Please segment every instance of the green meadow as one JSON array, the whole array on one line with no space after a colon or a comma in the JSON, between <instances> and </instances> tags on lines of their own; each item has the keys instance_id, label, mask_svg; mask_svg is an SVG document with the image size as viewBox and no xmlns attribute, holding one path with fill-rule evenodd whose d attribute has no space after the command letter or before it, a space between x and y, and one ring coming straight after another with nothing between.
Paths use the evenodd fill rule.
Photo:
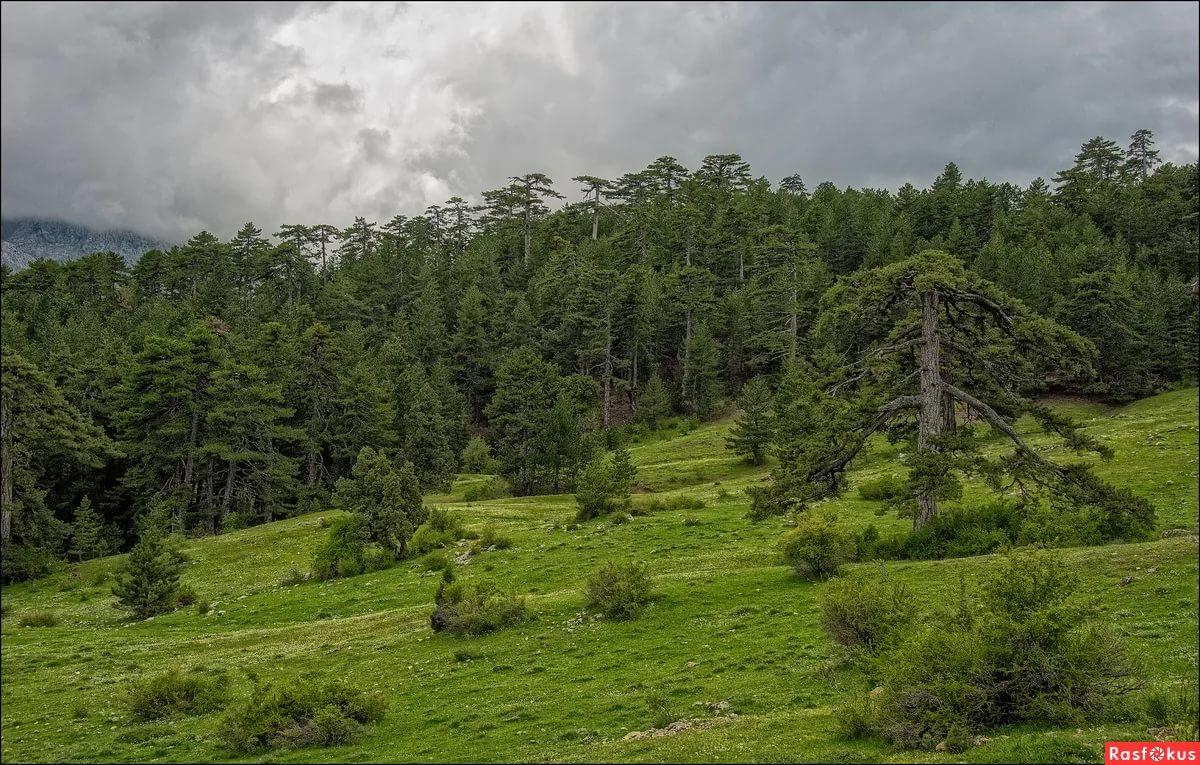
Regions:
<instances>
[{"instance_id":1,"label":"green meadow","mask_svg":"<svg viewBox=\"0 0 1200 765\"><path fill-rule=\"evenodd\" d=\"M136 679L168 669L230 670L234 698L247 694L253 680L301 676L344 680L387 697L387 716L351 746L273 751L269 761L735 761L906 762L1100 761L1104 740L1148 738L1144 723L1063 729L1007 727L962 754L896 751L883 742L838 740L831 711L843 696L864 690L817 622L823 584L800 581L779 559L776 546L786 521L748 522L746 489L765 479L770 467L750 468L725 449L728 421L647 436L630 448L644 495L687 495L704 500L700 509L664 510L616 524L608 517L576 525L570 494L463 502L463 491L487 476L462 476L449 496L428 497L428 503L453 508L474 530L490 525L513 541L509 549L460 554L459 579L489 579L527 594L537 620L478 638L432 633L428 622L440 576L409 560L387 570L326 582L280 583L293 567L305 570L334 510L188 542L184 581L213 606L207 615L191 608L135 623L114 607L111 576L121 557L94 560L3 590L2 753L4 762L240 760L214 736L221 712L148 723L134 722L125 704L126 689ZM1158 509L1158 528L1152 541L1052 551L1081 576L1078 595L1126 637L1149 685L1180 683L1197 672L1197 390L1189 387L1117 408L1067 400L1054 402L1117 452L1112 461L1097 461L1100 476L1149 497ZM643 560L654 578L655 597L638 618L624 622L596 618L584 609L583 581L601 563ZM856 496L856 483L902 470L903 449L880 441L856 466L844 497L824 502L847 525L902 531L909 523ZM994 556L887 564L926 604L951 603L961 588L994 564ZM648 698L687 724L656 730ZM59 617L56 627L22 626L23 616L48 611ZM1059 460L1070 456L1033 435L1031 442ZM962 501L980 502L984 489L973 485Z\"/></svg>"}]
</instances>

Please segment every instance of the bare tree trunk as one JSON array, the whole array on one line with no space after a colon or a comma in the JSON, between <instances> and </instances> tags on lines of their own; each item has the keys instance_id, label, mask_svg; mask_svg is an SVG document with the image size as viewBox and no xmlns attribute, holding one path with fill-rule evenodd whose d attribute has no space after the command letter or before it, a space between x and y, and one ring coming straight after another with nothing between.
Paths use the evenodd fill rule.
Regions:
<instances>
[{"instance_id":1,"label":"bare tree trunk","mask_svg":"<svg viewBox=\"0 0 1200 765\"><path fill-rule=\"evenodd\" d=\"M692 336L692 312L690 309L686 312L685 333L682 357L681 386L681 398L686 406L688 401L687 396L690 368L690 344Z\"/></svg>"},{"instance_id":2,"label":"bare tree trunk","mask_svg":"<svg viewBox=\"0 0 1200 765\"><path fill-rule=\"evenodd\" d=\"M192 483L193 477L196 441L198 437L199 417L198 409L192 415L187 448L184 464L183 480L182 482L189 502L195 497L195 488ZM177 531L182 533L184 529L184 504L177 504L177 510L175 522Z\"/></svg>"},{"instance_id":3,"label":"bare tree trunk","mask_svg":"<svg viewBox=\"0 0 1200 765\"><path fill-rule=\"evenodd\" d=\"M531 240L531 231L530 210L528 204L525 209L524 224L524 262L526 266L530 263Z\"/></svg>"},{"instance_id":4,"label":"bare tree trunk","mask_svg":"<svg viewBox=\"0 0 1200 765\"><path fill-rule=\"evenodd\" d=\"M797 356L798 336L798 300L797 277L795 264L793 262L789 301L789 313L788 322L789 344L789 360L794 362Z\"/></svg>"},{"instance_id":5,"label":"bare tree trunk","mask_svg":"<svg viewBox=\"0 0 1200 765\"><path fill-rule=\"evenodd\" d=\"M13 479L14 415L9 393L5 393L0 399L0 451L0 499L0 538L5 544L10 540L11 530L13 495Z\"/></svg>"},{"instance_id":6,"label":"bare tree trunk","mask_svg":"<svg viewBox=\"0 0 1200 765\"><path fill-rule=\"evenodd\" d=\"M318 476L318 452L314 450L308 454L307 465L306 486L311 486L316 483Z\"/></svg>"},{"instance_id":7,"label":"bare tree trunk","mask_svg":"<svg viewBox=\"0 0 1200 765\"><path fill-rule=\"evenodd\" d=\"M635 400L638 386L638 372L639 340L635 332L633 347L631 357L631 390L635 395Z\"/></svg>"},{"instance_id":8,"label":"bare tree trunk","mask_svg":"<svg viewBox=\"0 0 1200 765\"><path fill-rule=\"evenodd\" d=\"M592 240L598 240L598 229L600 205L599 198L599 190L597 189L593 211L592 226Z\"/></svg>"},{"instance_id":9,"label":"bare tree trunk","mask_svg":"<svg viewBox=\"0 0 1200 765\"><path fill-rule=\"evenodd\" d=\"M923 452L938 450L935 440L940 435L944 421L943 409L944 395L940 372L940 345L938 331L938 294L931 291L921 295L922 309L920 380L920 406L918 420L918 451ZM936 498L927 493L918 496L919 509L914 521L914 527L919 528L933 518L937 511Z\"/></svg>"}]
</instances>

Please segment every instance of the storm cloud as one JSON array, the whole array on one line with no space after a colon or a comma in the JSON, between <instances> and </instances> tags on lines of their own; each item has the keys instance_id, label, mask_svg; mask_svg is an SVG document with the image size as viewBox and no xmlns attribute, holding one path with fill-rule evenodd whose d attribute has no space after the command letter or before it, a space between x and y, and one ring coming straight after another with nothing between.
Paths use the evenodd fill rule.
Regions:
<instances>
[{"instance_id":1,"label":"storm cloud","mask_svg":"<svg viewBox=\"0 0 1200 765\"><path fill-rule=\"evenodd\" d=\"M908 181L925 186L947 161L956 161L968 176L1023 182L1066 166L1082 141L1099 134L1122 142L1141 126L1155 131L1164 160L1193 163L1197 156L1197 4L814 5L578 4L565 5L205 4L4 4L2 8L2 203L4 216L42 216L172 238L207 229L225 237L248 219L269 230L285 222L346 224L356 214L379 220L503 184L506 176L533 171L547 172L573 200L573 174L615 176L669 153L692 167L707 153L737 152L771 180L799 172L807 181L893 188Z\"/></svg>"}]
</instances>

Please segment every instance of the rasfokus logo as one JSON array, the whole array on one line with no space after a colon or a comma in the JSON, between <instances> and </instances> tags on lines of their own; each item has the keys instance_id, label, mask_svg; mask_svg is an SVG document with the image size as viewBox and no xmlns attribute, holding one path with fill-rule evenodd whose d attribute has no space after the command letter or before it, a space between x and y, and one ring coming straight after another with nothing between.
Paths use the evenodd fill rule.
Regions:
<instances>
[{"instance_id":1,"label":"rasfokus logo","mask_svg":"<svg viewBox=\"0 0 1200 765\"><path fill-rule=\"evenodd\" d=\"M1106 742L1105 747L1105 765L1117 763L1200 763L1200 742Z\"/></svg>"}]
</instances>

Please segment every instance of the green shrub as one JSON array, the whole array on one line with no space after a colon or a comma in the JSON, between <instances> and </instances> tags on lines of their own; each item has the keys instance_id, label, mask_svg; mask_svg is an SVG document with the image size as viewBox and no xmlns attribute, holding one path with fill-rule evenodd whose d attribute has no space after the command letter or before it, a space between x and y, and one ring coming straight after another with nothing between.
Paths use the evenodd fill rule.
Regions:
<instances>
[{"instance_id":1,"label":"green shrub","mask_svg":"<svg viewBox=\"0 0 1200 765\"><path fill-rule=\"evenodd\" d=\"M835 734L839 738L853 740L868 738L874 734L874 726L875 710L872 696L866 693L851 696L834 707L833 711Z\"/></svg>"},{"instance_id":2,"label":"green shrub","mask_svg":"<svg viewBox=\"0 0 1200 765\"><path fill-rule=\"evenodd\" d=\"M978 590L977 607L963 609L954 616L933 620L881 655L877 663L883 692L878 696L874 729L893 743L908 748L932 748L959 729L970 733L992 726L1020 723L1074 725L1106 715L1117 701L1136 686L1134 669L1123 644L1110 631L1087 621L1088 612L1067 602L1076 582L1065 566L1044 555L1011 556L994 566Z\"/></svg>"},{"instance_id":3,"label":"green shrub","mask_svg":"<svg viewBox=\"0 0 1200 765\"><path fill-rule=\"evenodd\" d=\"M896 636L910 624L915 614L915 603L903 583L892 579L883 566L870 570L859 570L831 582L825 590L821 605L821 624L830 637L842 645L863 648L872 653L877 652L891 643Z\"/></svg>"},{"instance_id":4,"label":"green shrub","mask_svg":"<svg viewBox=\"0 0 1200 765\"><path fill-rule=\"evenodd\" d=\"M435 507L430 510L428 518L414 533L409 543L409 553L413 555L420 555L455 544L459 540L465 537L465 532L460 518L457 514L442 508Z\"/></svg>"},{"instance_id":5,"label":"green shrub","mask_svg":"<svg viewBox=\"0 0 1200 765\"><path fill-rule=\"evenodd\" d=\"M52 551L42 547L6 543L0 553L0 582L5 584L35 579L47 576L64 566L65 562Z\"/></svg>"},{"instance_id":6,"label":"green shrub","mask_svg":"<svg viewBox=\"0 0 1200 765\"><path fill-rule=\"evenodd\" d=\"M418 561L418 565L423 569L427 571L444 570L448 569L452 566L452 562L444 550L434 550L426 555Z\"/></svg>"},{"instance_id":7,"label":"green shrub","mask_svg":"<svg viewBox=\"0 0 1200 765\"><path fill-rule=\"evenodd\" d=\"M650 723L653 728L665 728L680 719L682 715L668 696L658 692L650 692L644 697Z\"/></svg>"},{"instance_id":8,"label":"green shrub","mask_svg":"<svg viewBox=\"0 0 1200 765\"><path fill-rule=\"evenodd\" d=\"M191 585L185 584L181 584L178 589L176 595L176 603L178 607L185 607L193 605L197 600L197 594L195 590Z\"/></svg>"},{"instance_id":9,"label":"green shrub","mask_svg":"<svg viewBox=\"0 0 1200 765\"><path fill-rule=\"evenodd\" d=\"M512 546L512 542L510 538L500 533L492 525L486 525L483 528L478 539L474 542L473 546L474 552L479 552L493 548L499 550L507 549Z\"/></svg>"},{"instance_id":10,"label":"green shrub","mask_svg":"<svg viewBox=\"0 0 1200 765\"><path fill-rule=\"evenodd\" d=\"M185 560L176 541L148 526L129 554L113 592L117 596L118 606L127 610L135 618L144 619L157 614L168 612L178 605L180 592L179 575Z\"/></svg>"},{"instance_id":11,"label":"green shrub","mask_svg":"<svg viewBox=\"0 0 1200 765\"><path fill-rule=\"evenodd\" d=\"M784 560L803 578L817 580L827 579L837 574L842 564L849 560L852 552L853 542L849 535L837 526L835 515L806 512L799 515L796 528L784 535L781 544L781 550Z\"/></svg>"},{"instance_id":12,"label":"green shrub","mask_svg":"<svg viewBox=\"0 0 1200 765\"><path fill-rule=\"evenodd\" d=\"M695 526L700 524L699 519L693 516L686 516L682 521L682 525L686 527L690 527Z\"/></svg>"},{"instance_id":13,"label":"green shrub","mask_svg":"<svg viewBox=\"0 0 1200 765\"><path fill-rule=\"evenodd\" d=\"M47 610L36 610L22 613L19 622L24 627L56 627L61 621L59 615L55 612Z\"/></svg>"},{"instance_id":14,"label":"green shrub","mask_svg":"<svg viewBox=\"0 0 1200 765\"><path fill-rule=\"evenodd\" d=\"M332 522L325 539L318 548L314 556L313 569L313 577L318 580L326 580L341 577L357 576L368 570L367 538L361 521L355 516L340 517Z\"/></svg>"},{"instance_id":15,"label":"green shrub","mask_svg":"<svg viewBox=\"0 0 1200 765\"><path fill-rule=\"evenodd\" d=\"M285 575L280 579L280 586L294 586L303 583L309 579L309 573L300 570L297 566L293 565Z\"/></svg>"},{"instance_id":16,"label":"green shrub","mask_svg":"<svg viewBox=\"0 0 1200 765\"><path fill-rule=\"evenodd\" d=\"M320 683L309 680L296 680L288 683L256 686L247 701L231 709L220 722L219 735L228 746L239 752L252 752L301 746L326 746L344 744L354 740L368 724L382 720L387 706L379 695L370 695L344 682Z\"/></svg>"},{"instance_id":17,"label":"green shrub","mask_svg":"<svg viewBox=\"0 0 1200 765\"><path fill-rule=\"evenodd\" d=\"M195 612L199 615L205 615L209 613L213 610L213 606L211 602L206 599L200 599L196 601L194 608Z\"/></svg>"},{"instance_id":18,"label":"green shrub","mask_svg":"<svg viewBox=\"0 0 1200 765\"><path fill-rule=\"evenodd\" d=\"M585 590L588 606L598 610L609 618L623 619L632 618L649 601L651 593L651 582L646 566L639 563L614 564L609 563L593 573L586 581Z\"/></svg>"},{"instance_id":19,"label":"green shrub","mask_svg":"<svg viewBox=\"0 0 1200 765\"><path fill-rule=\"evenodd\" d=\"M478 436L472 436L464 448L461 455L461 463L463 472L480 474L494 472L489 468L494 467L490 448L486 441Z\"/></svg>"},{"instance_id":20,"label":"green shrub","mask_svg":"<svg viewBox=\"0 0 1200 765\"><path fill-rule=\"evenodd\" d=\"M1020 523L1016 541L1022 545L1039 545L1049 547L1061 547L1099 544L1103 541L1100 518L1095 512L1069 507L1057 502L1041 501L1026 506Z\"/></svg>"},{"instance_id":21,"label":"green shrub","mask_svg":"<svg viewBox=\"0 0 1200 765\"><path fill-rule=\"evenodd\" d=\"M133 683L128 689L126 702L133 716L138 720L145 721L180 715L197 715L213 711L223 706L227 697L228 683L225 674L209 675L195 670L185 673L176 667L161 674Z\"/></svg>"},{"instance_id":22,"label":"green shrub","mask_svg":"<svg viewBox=\"0 0 1200 765\"><path fill-rule=\"evenodd\" d=\"M524 597L511 591L505 590L490 582L443 582L435 597L435 609L430 618L431 627L436 632L445 631L458 635L477 635L525 622L533 617Z\"/></svg>"},{"instance_id":23,"label":"green shrub","mask_svg":"<svg viewBox=\"0 0 1200 765\"><path fill-rule=\"evenodd\" d=\"M475 483L467 487L463 493L463 500L467 502L484 501L501 498L509 495L509 488L503 478L497 477L488 481Z\"/></svg>"},{"instance_id":24,"label":"green shrub","mask_svg":"<svg viewBox=\"0 0 1200 765\"><path fill-rule=\"evenodd\" d=\"M858 489L858 493L861 499L875 501L890 500L898 498L904 494L906 487L906 479L896 475L886 475L863 482Z\"/></svg>"},{"instance_id":25,"label":"green shrub","mask_svg":"<svg viewBox=\"0 0 1200 765\"><path fill-rule=\"evenodd\" d=\"M975 556L993 553L1017 542L1023 517L1021 508L1012 502L1001 500L976 507L964 508L945 508L919 529L873 543L873 554L878 558L927 560Z\"/></svg>"},{"instance_id":26,"label":"green shrub","mask_svg":"<svg viewBox=\"0 0 1200 765\"><path fill-rule=\"evenodd\" d=\"M630 493L635 472L628 460L628 453L622 449L610 455L604 452L597 454L585 467L576 481L575 498L578 506L577 519L582 521L615 512L627 512L631 504Z\"/></svg>"}]
</instances>

